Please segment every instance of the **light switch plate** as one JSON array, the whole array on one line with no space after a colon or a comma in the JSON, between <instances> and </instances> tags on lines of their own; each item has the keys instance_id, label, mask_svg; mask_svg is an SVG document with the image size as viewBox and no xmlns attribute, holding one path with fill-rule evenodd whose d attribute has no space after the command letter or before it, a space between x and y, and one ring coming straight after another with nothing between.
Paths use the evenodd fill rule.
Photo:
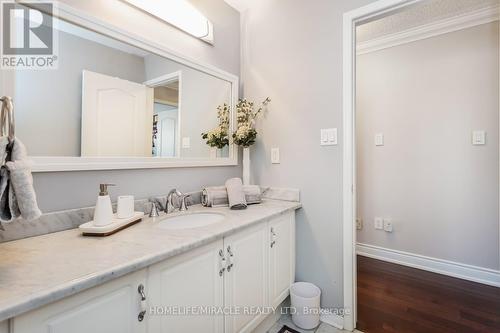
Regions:
<instances>
[{"instance_id":1,"label":"light switch plate","mask_svg":"<svg viewBox=\"0 0 500 333\"><path fill-rule=\"evenodd\" d=\"M271 151L271 163L274 164L279 164L280 162L280 152L279 148L272 148Z\"/></svg>"},{"instance_id":2,"label":"light switch plate","mask_svg":"<svg viewBox=\"0 0 500 333\"><path fill-rule=\"evenodd\" d=\"M486 132L482 130L477 130L472 132L472 144L475 145L485 145L486 143Z\"/></svg>"},{"instance_id":3,"label":"light switch plate","mask_svg":"<svg viewBox=\"0 0 500 333\"><path fill-rule=\"evenodd\" d=\"M384 146L384 134L382 133L378 133L376 134L375 135L375 145L378 146Z\"/></svg>"},{"instance_id":4,"label":"light switch plate","mask_svg":"<svg viewBox=\"0 0 500 333\"><path fill-rule=\"evenodd\" d=\"M327 129L321 129L320 132L321 137L320 141L320 145L324 146L337 145L338 141L338 134L337 128L329 128Z\"/></svg>"},{"instance_id":5,"label":"light switch plate","mask_svg":"<svg viewBox=\"0 0 500 333\"><path fill-rule=\"evenodd\" d=\"M190 148L190 137L183 137L182 140L182 148Z\"/></svg>"}]
</instances>

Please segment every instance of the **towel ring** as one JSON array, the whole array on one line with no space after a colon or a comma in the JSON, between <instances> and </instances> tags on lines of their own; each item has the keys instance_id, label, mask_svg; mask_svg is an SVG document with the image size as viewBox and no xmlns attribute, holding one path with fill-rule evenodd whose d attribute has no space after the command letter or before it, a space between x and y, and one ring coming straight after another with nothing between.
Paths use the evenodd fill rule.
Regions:
<instances>
[{"instance_id":1,"label":"towel ring","mask_svg":"<svg viewBox=\"0 0 500 333\"><path fill-rule=\"evenodd\" d=\"M0 115L0 136L8 135L9 141L12 142L15 137L15 125L13 107L12 98L8 96L2 96L0 100L2 104ZM8 124L7 122L8 119Z\"/></svg>"}]
</instances>

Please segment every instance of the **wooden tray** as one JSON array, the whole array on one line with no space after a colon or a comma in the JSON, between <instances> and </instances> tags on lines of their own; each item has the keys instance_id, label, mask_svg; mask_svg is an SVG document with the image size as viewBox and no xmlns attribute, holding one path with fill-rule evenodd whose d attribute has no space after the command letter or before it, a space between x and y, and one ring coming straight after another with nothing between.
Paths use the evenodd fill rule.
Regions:
<instances>
[{"instance_id":1,"label":"wooden tray","mask_svg":"<svg viewBox=\"0 0 500 333\"><path fill-rule=\"evenodd\" d=\"M93 236L102 237L111 235L141 221L144 216L144 212L135 212L133 216L129 218L125 219L121 219L117 218L115 213L112 222L105 226L94 226L92 221L83 224L78 227L82 232L83 236Z\"/></svg>"}]
</instances>

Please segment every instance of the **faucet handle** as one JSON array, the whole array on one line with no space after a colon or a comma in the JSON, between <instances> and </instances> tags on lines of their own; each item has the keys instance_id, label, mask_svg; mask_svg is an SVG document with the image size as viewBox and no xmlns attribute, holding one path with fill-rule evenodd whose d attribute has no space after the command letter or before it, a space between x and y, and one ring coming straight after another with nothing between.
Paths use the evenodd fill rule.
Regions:
<instances>
[{"instance_id":1,"label":"faucet handle","mask_svg":"<svg viewBox=\"0 0 500 333\"><path fill-rule=\"evenodd\" d=\"M182 211L184 211L188 210L188 206L186 200L188 198L190 198L190 194L180 195L180 206L179 210Z\"/></svg>"},{"instance_id":2,"label":"faucet handle","mask_svg":"<svg viewBox=\"0 0 500 333\"><path fill-rule=\"evenodd\" d=\"M159 198L149 198L149 200L148 200L151 204L151 210L149 216L150 217L157 217L161 214L159 214L159 210L163 210L163 207L161 203L158 199Z\"/></svg>"}]
</instances>

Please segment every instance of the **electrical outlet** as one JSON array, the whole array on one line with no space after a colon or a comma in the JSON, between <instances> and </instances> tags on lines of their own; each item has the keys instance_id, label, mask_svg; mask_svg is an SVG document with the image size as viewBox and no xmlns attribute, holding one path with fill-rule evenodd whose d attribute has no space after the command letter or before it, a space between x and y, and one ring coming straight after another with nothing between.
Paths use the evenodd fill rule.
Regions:
<instances>
[{"instance_id":1,"label":"electrical outlet","mask_svg":"<svg viewBox=\"0 0 500 333\"><path fill-rule=\"evenodd\" d=\"M393 222L391 218L384 218L383 221L383 225L384 231L389 232L393 232Z\"/></svg>"},{"instance_id":2,"label":"electrical outlet","mask_svg":"<svg viewBox=\"0 0 500 333\"><path fill-rule=\"evenodd\" d=\"M483 130L476 130L478 131L473 131L472 138L472 144L475 145L485 145L486 143L486 132Z\"/></svg>"},{"instance_id":3,"label":"electrical outlet","mask_svg":"<svg viewBox=\"0 0 500 333\"><path fill-rule=\"evenodd\" d=\"M361 218L357 218L356 221L356 228L357 230L361 230L363 227L363 220Z\"/></svg>"},{"instance_id":4,"label":"electrical outlet","mask_svg":"<svg viewBox=\"0 0 500 333\"><path fill-rule=\"evenodd\" d=\"M375 217L374 221L374 225L375 229L379 230L383 230L383 218L379 217Z\"/></svg>"}]
</instances>

